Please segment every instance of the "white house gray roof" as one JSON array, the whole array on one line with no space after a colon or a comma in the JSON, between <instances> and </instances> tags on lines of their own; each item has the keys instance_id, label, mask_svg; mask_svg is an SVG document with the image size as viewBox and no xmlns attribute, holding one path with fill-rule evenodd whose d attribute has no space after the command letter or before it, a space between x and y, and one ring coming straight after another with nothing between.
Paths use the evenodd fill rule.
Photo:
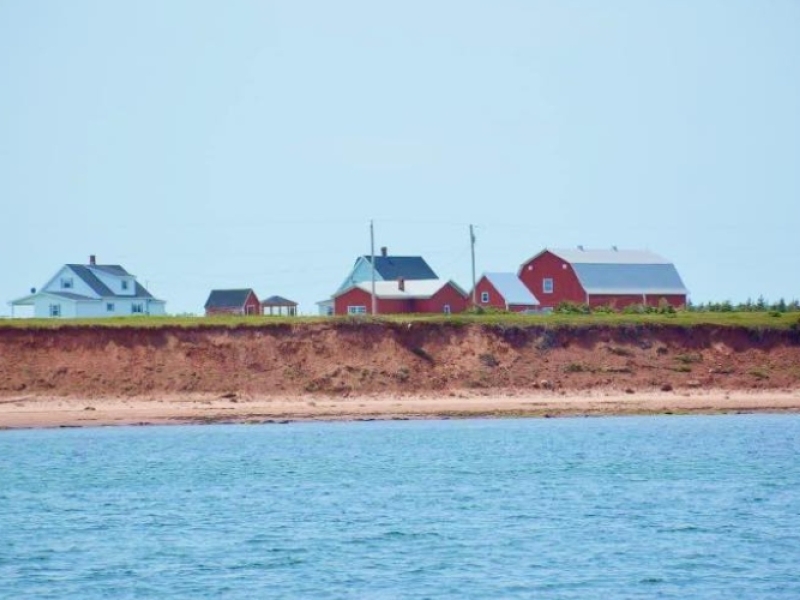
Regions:
<instances>
[{"instance_id":1,"label":"white house gray roof","mask_svg":"<svg viewBox=\"0 0 800 600\"><path fill-rule=\"evenodd\" d=\"M680 295L689 294L675 266L665 258L647 250L585 249L547 249L553 254L571 264L584 290L590 294L646 294Z\"/></svg>"},{"instance_id":2,"label":"white house gray roof","mask_svg":"<svg viewBox=\"0 0 800 600\"><path fill-rule=\"evenodd\" d=\"M113 297L130 298L130 295L117 294L102 282L92 271L97 270L105 272L118 277L132 277L125 269L118 265L92 265L68 264L67 266L96 293L102 297ZM135 284L135 292L134 297L139 298L154 298L138 281Z\"/></svg>"},{"instance_id":3,"label":"white house gray roof","mask_svg":"<svg viewBox=\"0 0 800 600\"><path fill-rule=\"evenodd\" d=\"M539 305L539 301L536 298L515 273L508 273L493 272L482 274L504 299L507 304L512 305Z\"/></svg>"}]
</instances>

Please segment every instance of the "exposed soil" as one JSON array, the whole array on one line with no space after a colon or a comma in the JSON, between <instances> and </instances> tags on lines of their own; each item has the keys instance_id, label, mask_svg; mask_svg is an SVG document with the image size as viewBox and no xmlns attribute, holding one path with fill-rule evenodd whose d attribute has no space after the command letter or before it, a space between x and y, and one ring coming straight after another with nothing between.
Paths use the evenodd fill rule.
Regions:
<instances>
[{"instance_id":1,"label":"exposed soil","mask_svg":"<svg viewBox=\"0 0 800 600\"><path fill-rule=\"evenodd\" d=\"M311 394L334 397L377 394L423 394L442 397L449 393L493 391L572 393L603 390L631 393L700 389L777 391L800 389L800 333L795 330L765 330L709 326L636 326L514 327L427 323L401 324L337 321L328 324L225 328L113 328L67 327L55 329L0 328L0 397L39 396L57 397L110 398L181 394L250 395L284 397Z\"/></svg>"}]
</instances>

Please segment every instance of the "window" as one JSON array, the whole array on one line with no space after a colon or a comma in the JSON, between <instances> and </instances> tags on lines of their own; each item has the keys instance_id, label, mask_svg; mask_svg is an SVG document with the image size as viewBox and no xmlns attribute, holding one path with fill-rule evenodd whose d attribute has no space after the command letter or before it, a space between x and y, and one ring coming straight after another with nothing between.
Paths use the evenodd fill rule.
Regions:
<instances>
[{"instance_id":1,"label":"window","mask_svg":"<svg viewBox=\"0 0 800 600\"><path fill-rule=\"evenodd\" d=\"M68 278L64 277L66 278L61 278L61 288L64 289L72 289L73 287L73 280L72 278Z\"/></svg>"},{"instance_id":2,"label":"window","mask_svg":"<svg viewBox=\"0 0 800 600\"><path fill-rule=\"evenodd\" d=\"M114 312L115 308L114 303L108 303L107 302L106 307L107 312Z\"/></svg>"},{"instance_id":3,"label":"window","mask_svg":"<svg viewBox=\"0 0 800 600\"><path fill-rule=\"evenodd\" d=\"M481 293L481 303L488 303L489 301L489 292L485 291Z\"/></svg>"},{"instance_id":4,"label":"window","mask_svg":"<svg viewBox=\"0 0 800 600\"><path fill-rule=\"evenodd\" d=\"M543 293L547 293L548 294L553 293L554 289L554 284L552 278L544 278L542 281L543 285L542 286Z\"/></svg>"},{"instance_id":5,"label":"window","mask_svg":"<svg viewBox=\"0 0 800 600\"><path fill-rule=\"evenodd\" d=\"M445 304L443 308L443 312L448 315L451 314L451 307L449 304Z\"/></svg>"},{"instance_id":6,"label":"window","mask_svg":"<svg viewBox=\"0 0 800 600\"><path fill-rule=\"evenodd\" d=\"M366 307L362 305L363 306L348 306L347 310L349 315L367 314L366 313Z\"/></svg>"},{"instance_id":7,"label":"window","mask_svg":"<svg viewBox=\"0 0 800 600\"><path fill-rule=\"evenodd\" d=\"M128 290L128 288L129 282L126 280L122 280L121 282L121 286L122 290Z\"/></svg>"},{"instance_id":8,"label":"window","mask_svg":"<svg viewBox=\"0 0 800 600\"><path fill-rule=\"evenodd\" d=\"M59 304L50 304L49 307L49 316L52 317L60 317L61 315L61 305Z\"/></svg>"},{"instance_id":9,"label":"window","mask_svg":"<svg viewBox=\"0 0 800 600\"><path fill-rule=\"evenodd\" d=\"M134 314L143 314L144 310L143 309L143 304L141 303L133 303L131 306L131 313Z\"/></svg>"}]
</instances>

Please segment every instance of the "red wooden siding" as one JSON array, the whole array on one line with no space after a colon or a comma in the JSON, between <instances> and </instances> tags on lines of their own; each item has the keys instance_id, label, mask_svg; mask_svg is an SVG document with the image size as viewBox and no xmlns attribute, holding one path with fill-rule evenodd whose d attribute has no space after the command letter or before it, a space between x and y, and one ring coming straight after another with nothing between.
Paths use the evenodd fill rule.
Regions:
<instances>
[{"instance_id":1,"label":"red wooden siding","mask_svg":"<svg viewBox=\"0 0 800 600\"><path fill-rule=\"evenodd\" d=\"M504 310L506 309L506 301L488 279L484 276L479 281L476 286L476 301L478 306L485 307L491 307ZM481 299L483 293L488 293L489 298L488 302L483 303Z\"/></svg>"},{"instance_id":2,"label":"red wooden siding","mask_svg":"<svg viewBox=\"0 0 800 600\"><path fill-rule=\"evenodd\" d=\"M467 308L467 299L455 288L450 283L428 299L391 299L377 298L377 309L379 314L435 313L444 313L444 305L449 305L451 313L462 312ZM368 315L372 313L372 299L370 293L360 288L353 288L334 299L334 315L348 315L348 306L364 306Z\"/></svg>"},{"instance_id":3,"label":"red wooden siding","mask_svg":"<svg viewBox=\"0 0 800 600\"><path fill-rule=\"evenodd\" d=\"M445 305L449 305L451 313L463 312L468 307L468 300L453 285L449 283L428 299L420 299L414 301L413 312L420 313L443 313Z\"/></svg>"},{"instance_id":4,"label":"red wooden siding","mask_svg":"<svg viewBox=\"0 0 800 600\"><path fill-rule=\"evenodd\" d=\"M540 308L555 308L560 302L567 301L581 304L587 301L586 295L571 265L550 252L546 251L523 265L520 274L520 279L540 302ZM553 293L544 293L543 281L548 278L553 280Z\"/></svg>"},{"instance_id":5,"label":"red wooden siding","mask_svg":"<svg viewBox=\"0 0 800 600\"><path fill-rule=\"evenodd\" d=\"M256 295L252 292L250 292L242 306L234 307L208 307L205 312L206 316L219 315L224 315L228 314L233 315L259 315L261 312L260 302Z\"/></svg>"},{"instance_id":6,"label":"red wooden siding","mask_svg":"<svg viewBox=\"0 0 800 600\"><path fill-rule=\"evenodd\" d=\"M590 307L609 306L618 310L634 304L644 304L657 307L663 297L675 309L686 305L686 295L653 295L629 294L587 295L571 265L547 250L521 267L520 278L523 282L539 300L542 308L555 308L560 303L565 301L581 304L589 304ZM553 280L553 293L544 293L543 280L548 278Z\"/></svg>"},{"instance_id":7,"label":"red wooden siding","mask_svg":"<svg viewBox=\"0 0 800 600\"><path fill-rule=\"evenodd\" d=\"M619 310L623 309L628 306L637 304L655 307L658 307L663 297L673 308L680 308L685 306L687 298L683 295L662 295L654 294L644 296L640 294L638 295L591 295L589 299L589 306L593 308L603 306L607 306Z\"/></svg>"}]
</instances>

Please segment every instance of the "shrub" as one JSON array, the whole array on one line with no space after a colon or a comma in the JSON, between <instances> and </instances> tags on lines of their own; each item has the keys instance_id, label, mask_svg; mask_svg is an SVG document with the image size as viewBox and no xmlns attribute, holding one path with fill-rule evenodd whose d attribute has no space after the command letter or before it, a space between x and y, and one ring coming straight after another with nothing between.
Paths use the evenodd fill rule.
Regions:
<instances>
[{"instance_id":1,"label":"shrub","mask_svg":"<svg viewBox=\"0 0 800 600\"><path fill-rule=\"evenodd\" d=\"M606 305L602 305L593 308L592 311L593 313L602 314L612 314L617 311L611 306Z\"/></svg>"},{"instance_id":2,"label":"shrub","mask_svg":"<svg viewBox=\"0 0 800 600\"><path fill-rule=\"evenodd\" d=\"M673 314L676 312L674 307L664 298L659 299L657 311L660 314Z\"/></svg>"},{"instance_id":3,"label":"shrub","mask_svg":"<svg viewBox=\"0 0 800 600\"><path fill-rule=\"evenodd\" d=\"M580 304L568 301L561 301L556 308L555 312L562 314L590 314L590 310L588 304Z\"/></svg>"}]
</instances>

